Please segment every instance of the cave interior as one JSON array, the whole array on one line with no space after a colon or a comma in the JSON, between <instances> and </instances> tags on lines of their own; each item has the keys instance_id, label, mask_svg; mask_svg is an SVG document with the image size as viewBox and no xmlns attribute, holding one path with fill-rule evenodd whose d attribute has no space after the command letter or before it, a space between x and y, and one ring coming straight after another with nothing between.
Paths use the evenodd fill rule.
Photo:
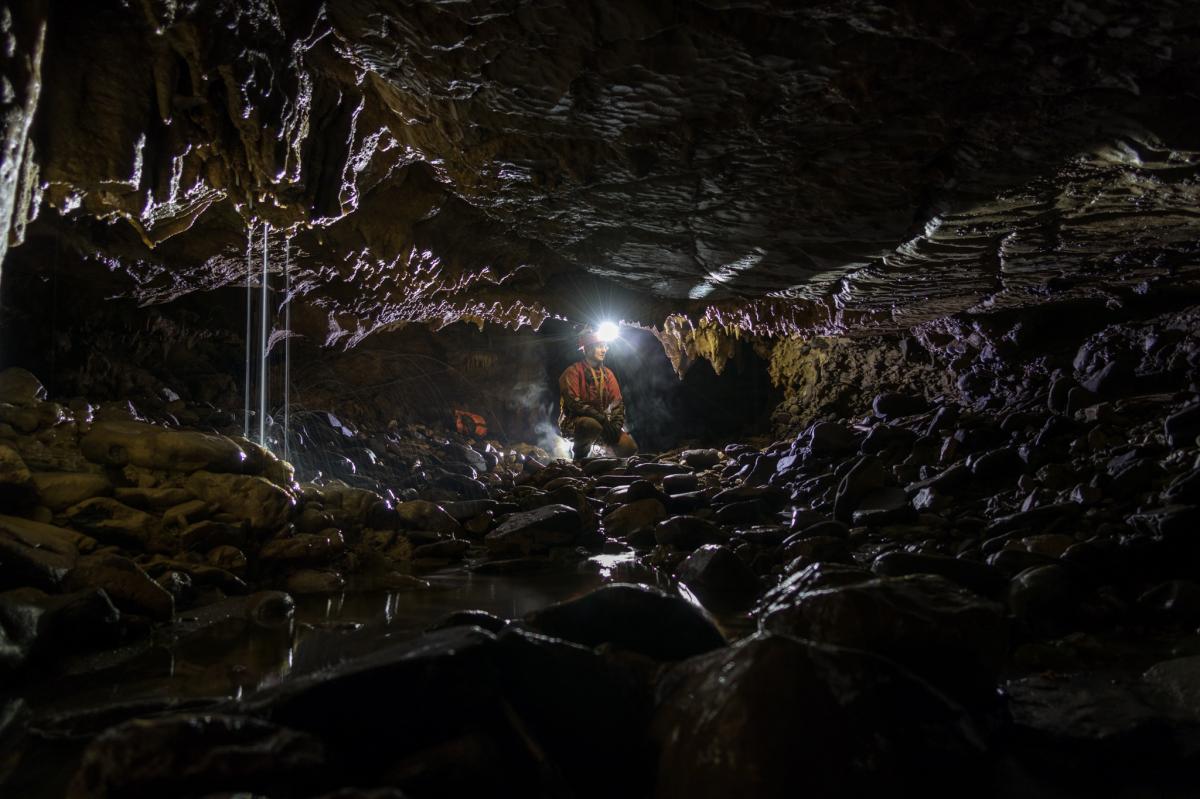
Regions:
<instances>
[{"instance_id":1,"label":"cave interior","mask_svg":"<svg viewBox=\"0 0 1200 799\"><path fill-rule=\"evenodd\" d=\"M1200 5L1179 0L786 3L782 0L98 0L88 3L0 2L0 794L38 799L151 796L382 799L492 795L564 797L1194 797L1200 761ZM560 428L560 376L581 359L580 338L607 321L618 325L604 360L619 384L634 455L601 440L573 459L571 428Z\"/></svg>"}]
</instances>

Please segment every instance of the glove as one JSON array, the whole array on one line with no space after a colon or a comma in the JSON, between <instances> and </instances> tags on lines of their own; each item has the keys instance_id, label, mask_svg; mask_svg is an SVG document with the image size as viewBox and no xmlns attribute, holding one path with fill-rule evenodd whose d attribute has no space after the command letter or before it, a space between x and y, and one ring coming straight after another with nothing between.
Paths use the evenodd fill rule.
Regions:
<instances>
[{"instance_id":1,"label":"glove","mask_svg":"<svg viewBox=\"0 0 1200 799\"><path fill-rule=\"evenodd\" d=\"M613 420L606 420L602 424L602 430L604 438L611 443L615 443L619 439L622 429L620 424Z\"/></svg>"}]
</instances>

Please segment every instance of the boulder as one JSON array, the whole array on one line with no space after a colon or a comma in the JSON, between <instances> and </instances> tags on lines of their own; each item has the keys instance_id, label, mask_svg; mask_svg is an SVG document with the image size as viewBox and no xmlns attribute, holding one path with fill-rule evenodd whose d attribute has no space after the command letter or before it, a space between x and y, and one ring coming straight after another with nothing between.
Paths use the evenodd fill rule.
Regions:
<instances>
[{"instance_id":1,"label":"boulder","mask_svg":"<svg viewBox=\"0 0 1200 799\"><path fill-rule=\"evenodd\" d=\"M659 522L655 527L655 538L658 544L684 550L692 550L706 544L718 544L727 541L730 536L722 527L707 519L689 515L677 515Z\"/></svg>"},{"instance_id":2,"label":"boulder","mask_svg":"<svg viewBox=\"0 0 1200 799\"><path fill-rule=\"evenodd\" d=\"M888 476L886 468L880 459L874 456L864 456L848 471L839 484L834 501L834 517L839 521L850 523L853 511L857 509L862 499L872 491L885 485Z\"/></svg>"},{"instance_id":3,"label":"boulder","mask_svg":"<svg viewBox=\"0 0 1200 799\"><path fill-rule=\"evenodd\" d=\"M681 453L679 457L681 461L693 469L700 470L711 468L721 462L721 454L718 450L709 448L710 449L696 449L686 450Z\"/></svg>"},{"instance_id":4,"label":"boulder","mask_svg":"<svg viewBox=\"0 0 1200 799\"><path fill-rule=\"evenodd\" d=\"M582 527L582 518L577 508L559 504L551 504L532 510L512 514L484 537L484 544L492 554L518 553L527 555L532 552L545 550L551 547L569 545L575 541Z\"/></svg>"},{"instance_id":5,"label":"boulder","mask_svg":"<svg viewBox=\"0 0 1200 799\"><path fill-rule=\"evenodd\" d=\"M266 563L288 564L303 563L328 563L345 551L345 543L340 532L331 529L322 534L295 535L290 537L276 538L265 543L259 550L259 561Z\"/></svg>"},{"instance_id":6,"label":"boulder","mask_svg":"<svg viewBox=\"0 0 1200 799\"><path fill-rule=\"evenodd\" d=\"M929 402L923 397L918 395L895 392L886 392L876 396L872 403L872 408L876 416L886 420L922 413L929 409Z\"/></svg>"},{"instance_id":7,"label":"boulder","mask_svg":"<svg viewBox=\"0 0 1200 799\"><path fill-rule=\"evenodd\" d=\"M455 535L461 535L462 531L461 524L442 507L436 503L425 500L411 500L397 503L395 508L398 516L400 526L404 528L424 530Z\"/></svg>"},{"instance_id":8,"label":"boulder","mask_svg":"<svg viewBox=\"0 0 1200 799\"><path fill-rule=\"evenodd\" d=\"M885 486L868 491L859 501L852 514L852 521L855 526L876 526L914 520L916 515L915 509L910 505L908 496L904 489L892 486Z\"/></svg>"},{"instance_id":9,"label":"boulder","mask_svg":"<svg viewBox=\"0 0 1200 799\"><path fill-rule=\"evenodd\" d=\"M300 569L288 575L286 581L286 590L290 593L300 595L342 593L346 587L346 580L339 572L332 570Z\"/></svg>"},{"instance_id":10,"label":"boulder","mask_svg":"<svg viewBox=\"0 0 1200 799\"><path fill-rule=\"evenodd\" d=\"M198 796L240 792L253 785L255 794L295 795L321 775L324 764L324 748L318 738L250 717L206 713L129 721L106 730L88 744L66 792L67 799L128 796Z\"/></svg>"},{"instance_id":11,"label":"boulder","mask_svg":"<svg viewBox=\"0 0 1200 799\"><path fill-rule=\"evenodd\" d=\"M145 616L157 621L170 621L174 614L174 601L172 596L132 561L116 555L90 555L81 557L68 575L67 585L71 590L94 589L103 589L117 608L123 611Z\"/></svg>"},{"instance_id":12,"label":"boulder","mask_svg":"<svg viewBox=\"0 0 1200 799\"><path fill-rule=\"evenodd\" d=\"M1126 775L1137 775L1134 795L1144 792L1153 779L1144 773L1147 759L1174 750L1171 713L1155 707L1147 700L1142 686L1135 680L1115 678L1111 673L1040 674L1009 681L1002 687L1012 725L1012 742L1042 765L1060 769L1068 768L1077 773L1079 768ZM1122 795L1108 792L1114 785L1110 782L1107 787L1096 785L1102 794Z\"/></svg>"},{"instance_id":13,"label":"boulder","mask_svg":"<svg viewBox=\"0 0 1200 799\"><path fill-rule=\"evenodd\" d=\"M1200 436L1200 402L1189 406L1171 415L1164 420L1164 432L1170 446L1177 449L1195 445L1197 437Z\"/></svg>"},{"instance_id":14,"label":"boulder","mask_svg":"<svg viewBox=\"0 0 1200 799\"><path fill-rule=\"evenodd\" d=\"M204 471L226 473L244 472L246 455L234 441L224 436L199 432L174 430L139 422L112 421L108 422L96 422L80 441L81 452L92 462L110 466L134 465L143 468L182 472Z\"/></svg>"},{"instance_id":15,"label":"boulder","mask_svg":"<svg viewBox=\"0 0 1200 799\"><path fill-rule=\"evenodd\" d=\"M603 519L605 531L610 537L625 538L644 531L652 530L658 523L666 518L667 512L662 502L655 498L649 498L632 502L609 513Z\"/></svg>"},{"instance_id":16,"label":"boulder","mask_svg":"<svg viewBox=\"0 0 1200 799\"><path fill-rule=\"evenodd\" d=\"M185 486L194 496L247 523L255 532L274 532L288 523L296 506L296 500L290 492L262 477L199 471L187 477Z\"/></svg>"},{"instance_id":17,"label":"boulder","mask_svg":"<svg viewBox=\"0 0 1200 799\"><path fill-rule=\"evenodd\" d=\"M726 547L708 543L686 557L676 568L674 576L707 607L729 609L744 607L752 603L759 587L758 577L741 559Z\"/></svg>"},{"instance_id":18,"label":"boulder","mask_svg":"<svg viewBox=\"0 0 1200 799\"><path fill-rule=\"evenodd\" d=\"M32 504L36 496L36 490L31 473L18 451L8 444L0 443L0 508L6 511Z\"/></svg>"},{"instance_id":19,"label":"boulder","mask_svg":"<svg viewBox=\"0 0 1200 799\"><path fill-rule=\"evenodd\" d=\"M80 549L91 550L96 546L95 540L76 532L18 517L0 516L0 589L31 586L47 590L58 590L77 561Z\"/></svg>"},{"instance_id":20,"label":"boulder","mask_svg":"<svg viewBox=\"0 0 1200 799\"><path fill-rule=\"evenodd\" d=\"M980 761L982 745L964 711L904 668L872 654L761 633L717 651L681 662L661 678L651 734L660 749L655 796L661 799L748 796L767 798L805 796L841 798L869 796L968 795L977 778L970 772Z\"/></svg>"},{"instance_id":21,"label":"boulder","mask_svg":"<svg viewBox=\"0 0 1200 799\"><path fill-rule=\"evenodd\" d=\"M158 517L127 506L110 497L93 497L68 508L63 514L72 526L91 535L101 542L136 547L146 551L169 553L175 550L174 537L162 535L160 521Z\"/></svg>"},{"instance_id":22,"label":"boulder","mask_svg":"<svg viewBox=\"0 0 1200 799\"><path fill-rule=\"evenodd\" d=\"M678 660L725 646L725 639L707 614L684 599L644 585L612 583L578 598L546 607L525 616L524 623L535 631L591 647L607 643L660 660Z\"/></svg>"},{"instance_id":23,"label":"boulder","mask_svg":"<svg viewBox=\"0 0 1200 799\"><path fill-rule=\"evenodd\" d=\"M821 457L847 454L857 449L859 445L857 436L842 424L832 422L822 421L814 424L802 438L806 447L813 455Z\"/></svg>"},{"instance_id":24,"label":"boulder","mask_svg":"<svg viewBox=\"0 0 1200 799\"><path fill-rule=\"evenodd\" d=\"M916 574L927 574L942 577L980 595L995 598L1002 596L1009 583L1004 574L994 567L981 562L935 555L914 554L894 549L877 557L872 564L872 571L880 576L891 577L901 577Z\"/></svg>"},{"instance_id":25,"label":"boulder","mask_svg":"<svg viewBox=\"0 0 1200 799\"><path fill-rule=\"evenodd\" d=\"M39 472L33 474L32 478L39 502L57 513L90 498L107 496L113 493L113 484L104 474L68 472Z\"/></svg>"},{"instance_id":26,"label":"boulder","mask_svg":"<svg viewBox=\"0 0 1200 799\"><path fill-rule=\"evenodd\" d=\"M759 629L828 643L864 649L895 659L942 688L962 697L982 698L990 695L995 677L1008 651L1008 628L1003 607L938 576L918 575L905 577L876 579L856 584L781 597L764 606Z\"/></svg>"},{"instance_id":27,"label":"boulder","mask_svg":"<svg viewBox=\"0 0 1200 799\"><path fill-rule=\"evenodd\" d=\"M35 375L22 368L13 367L0 371L0 403L8 403L16 406L33 407L46 399L46 390Z\"/></svg>"}]
</instances>

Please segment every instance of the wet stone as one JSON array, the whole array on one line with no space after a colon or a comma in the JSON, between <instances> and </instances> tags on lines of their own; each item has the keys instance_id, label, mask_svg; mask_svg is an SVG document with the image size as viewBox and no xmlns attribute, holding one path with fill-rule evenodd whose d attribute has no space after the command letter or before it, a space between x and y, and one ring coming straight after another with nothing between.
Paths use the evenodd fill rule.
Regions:
<instances>
[{"instance_id":1,"label":"wet stone","mask_svg":"<svg viewBox=\"0 0 1200 799\"><path fill-rule=\"evenodd\" d=\"M339 572L332 570L301 569L289 574L286 579L286 590L290 593L299 595L341 593L346 587L346 580Z\"/></svg>"},{"instance_id":2,"label":"wet stone","mask_svg":"<svg viewBox=\"0 0 1200 799\"><path fill-rule=\"evenodd\" d=\"M1006 682L1003 690L1017 739L1053 758L1067 751L1097 765L1103 759L1110 767L1114 761L1141 766L1146 752L1161 751L1170 747L1170 723L1166 715L1146 701L1131 681L1113 679L1110 675L1081 673L1031 676Z\"/></svg>"},{"instance_id":3,"label":"wet stone","mask_svg":"<svg viewBox=\"0 0 1200 799\"><path fill-rule=\"evenodd\" d=\"M668 496L664 503L670 513L675 514L683 514L692 513L708 507L710 503L710 497L706 491L693 491Z\"/></svg>"},{"instance_id":4,"label":"wet stone","mask_svg":"<svg viewBox=\"0 0 1200 799\"><path fill-rule=\"evenodd\" d=\"M663 477L663 489L668 494L679 494L697 490L699 483L697 476L693 474L668 474Z\"/></svg>"},{"instance_id":5,"label":"wet stone","mask_svg":"<svg viewBox=\"0 0 1200 799\"><path fill-rule=\"evenodd\" d=\"M986 563L1006 575L1014 576L1028 569L1053 564L1054 559L1044 555L1017 548L1005 548L987 555Z\"/></svg>"},{"instance_id":6,"label":"wet stone","mask_svg":"<svg viewBox=\"0 0 1200 799\"><path fill-rule=\"evenodd\" d=\"M578 509L566 505L552 504L537 509L512 514L484 537L484 543L493 554L510 553L528 554L533 551L544 550L550 547L567 545L575 541L582 527L582 520Z\"/></svg>"},{"instance_id":7,"label":"wet stone","mask_svg":"<svg viewBox=\"0 0 1200 799\"><path fill-rule=\"evenodd\" d=\"M789 539L785 539L784 544L807 537L846 538L849 534L851 528L841 521L826 519L805 527L792 535Z\"/></svg>"},{"instance_id":8,"label":"wet stone","mask_svg":"<svg viewBox=\"0 0 1200 799\"><path fill-rule=\"evenodd\" d=\"M635 474L646 478L663 477L679 472L679 464L652 461L634 464L630 470Z\"/></svg>"},{"instance_id":9,"label":"wet stone","mask_svg":"<svg viewBox=\"0 0 1200 799\"><path fill-rule=\"evenodd\" d=\"M792 534L788 526L764 524L736 529L732 537L738 541L747 542L762 547L771 547L779 545Z\"/></svg>"},{"instance_id":10,"label":"wet stone","mask_svg":"<svg viewBox=\"0 0 1200 799\"><path fill-rule=\"evenodd\" d=\"M892 392L877 395L872 402L872 408L875 414L881 418L888 420L918 414L928 410L929 406L924 397L913 395Z\"/></svg>"},{"instance_id":11,"label":"wet stone","mask_svg":"<svg viewBox=\"0 0 1200 799\"><path fill-rule=\"evenodd\" d=\"M462 539L447 539L439 542L427 544L414 548L412 555L414 560L420 559L459 560L465 555L470 546L469 542Z\"/></svg>"},{"instance_id":12,"label":"wet stone","mask_svg":"<svg viewBox=\"0 0 1200 799\"><path fill-rule=\"evenodd\" d=\"M438 504L425 500L413 500L397 503L396 508L401 527L426 530L457 535L461 532L461 526L455 518Z\"/></svg>"},{"instance_id":13,"label":"wet stone","mask_svg":"<svg viewBox=\"0 0 1200 799\"><path fill-rule=\"evenodd\" d=\"M246 597L244 601L244 613L247 618L259 625L271 627L283 624L294 617L295 609L295 601L286 591L258 591Z\"/></svg>"},{"instance_id":14,"label":"wet stone","mask_svg":"<svg viewBox=\"0 0 1200 799\"><path fill-rule=\"evenodd\" d=\"M660 749L656 797L793 797L801 785L805 795L833 797L880 795L956 794L971 781L969 774L980 753L962 709L894 663L871 654L761 633L727 648L682 662L661 679L651 733Z\"/></svg>"},{"instance_id":15,"label":"wet stone","mask_svg":"<svg viewBox=\"0 0 1200 799\"><path fill-rule=\"evenodd\" d=\"M13 367L0 371L0 402L21 406L33 406L46 399L46 390L37 377L30 372L21 368Z\"/></svg>"},{"instance_id":16,"label":"wet stone","mask_svg":"<svg viewBox=\"0 0 1200 799\"><path fill-rule=\"evenodd\" d=\"M1004 574L985 563L936 555L921 555L895 550L879 556L872 562L872 571L880 576L899 577L916 574L927 574L942 577L983 596L995 598L1001 596L1007 587L1009 581Z\"/></svg>"},{"instance_id":17,"label":"wet stone","mask_svg":"<svg viewBox=\"0 0 1200 799\"><path fill-rule=\"evenodd\" d=\"M210 714L132 720L105 731L88 744L67 791L68 799L107 796L197 795L239 790L251 785L273 793L284 789L290 794L318 774L324 763L324 748L318 738L250 717Z\"/></svg>"},{"instance_id":18,"label":"wet stone","mask_svg":"<svg viewBox=\"0 0 1200 799\"><path fill-rule=\"evenodd\" d=\"M186 486L196 497L216 506L222 511L247 522L254 531L273 532L279 529L289 521L296 505L294 497L287 491L262 477L230 474L219 474L198 470L187 479Z\"/></svg>"},{"instance_id":19,"label":"wet stone","mask_svg":"<svg viewBox=\"0 0 1200 799\"><path fill-rule=\"evenodd\" d=\"M765 595L760 603L762 607L767 607L782 600L810 591L856 584L875 578L871 572L854 564L826 561L817 561L809 564L791 574L778 586L772 589Z\"/></svg>"},{"instance_id":20,"label":"wet stone","mask_svg":"<svg viewBox=\"0 0 1200 799\"><path fill-rule=\"evenodd\" d=\"M864 649L896 659L939 686L962 696L982 697L990 693L992 682L1008 650L1008 630L1003 607L942 578L928 575L918 575L896 578L882 578L852 585L783 597L765 607L760 620L760 629L828 643Z\"/></svg>"},{"instance_id":21,"label":"wet stone","mask_svg":"<svg viewBox=\"0 0 1200 799\"><path fill-rule=\"evenodd\" d=\"M205 562L210 565L237 574L243 573L248 562L245 555L238 547L227 545L213 547L205 556Z\"/></svg>"},{"instance_id":22,"label":"wet stone","mask_svg":"<svg viewBox=\"0 0 1200 799\"><path fill-rule=\"evenodd\" d=\"M242 548L247 545L247 536L244 526L208 520L203 520L187 526L178 532L178 544L181 549L193 551L206 551L221 546L228 546Z\"/></svg>"},{"instance_id":23,"label":"wet stone","mask_svg":"<svg viewBox=\"0 0 1200 799\"><path fill-rule=\"evenodd\" d=\"M606 643L660 660L678 660L725 646L725 640L709 616L686 600L643 585L612 584L593 591L580 598L550 606L526 616L525 623L534 631L593 647Z\"/></svg>"},{"instance_id":24,"label":"wet stone","mask_svg":"<svg viewBox=\"0 0 1200 799\"><path fill-rule=\"evenodd\" d=\"M1176 448L1195 446L1197 438L1200 434L1200 403L1187 407L1171 415L1164 420L1164 432L1171 447Z\"/></svg>"},{"instance_id":25,"label":"wet stone","mask_svg":"<svg viewBox=\"0 0 1200 799\"><path fill-rule=\"evenodd\" d=\"M607 505L619 505L632 503L641 500L654 498L658 499L660 496L652 483L644 479L638 479L628 485L615 488L603 497Z\"/></svg>"},{"instance_id":26,"label":"wet stone","mask_svg":"<svg viewBox=\"0 0 1200 799\"><path fill-rule=\"evenodd\" d=\"M706 544L720 544L728 540L729 534L713 521L693 516L684 515L668 518L658 523L654 529L656 543L682 550L693 550Z\"/></svg>"},{"instance_id":27,"label":"wet stone","mask_svg":"<svg viewBox=\"0 0 1200 799\"><path fill-rule=\"evenodd\" d=\"M480 610L458 610L450 613L440 619L428 629L433 631L457 627L478 627L492 633L498 633L508 626L508 621L488 612Z\"/></svg>"},{"instance_id":28,"label":"wet stone","mask_svg":"<svg viewBox=\"0 0 1200 799\"><path fill-rule=\"evenodd\" d=\"M68 508L64 514L71 526L85 532L103 542L134 546L153 552L170 552L174 550L173 542L161 536L159 518L127 506L110 497L95 497Z\"/></svg>"},{"instance_id":29,"label":"wet stone","mask_svg":"<svg viewBox=\"0 0 1200 799\"><path fill-rule=\"evenodd\" d=\"M679 457L682 462L693 469L700 470L711 468L721 462L721 453L715 449L693 449L683 451Z\"/></svg>"},{"instance_id":30,"label":"wet stone","mask_svg":"<svg viewBox=\"0 0 1200 799\"><path fill-rule=\"evenodd\" d=\"M330 529L321 534L304 534L274 539L265 543L259 550L259 560L268 563L327 563L342 553L346 546L340 531Z\"/></svg>"},{"instance_id":31,"label":"wet stone","mask_svg":"<svg viewBox=\"0 0 1200 799\"><path fill-rule=\"evenodd\" d=\"M727 548L719 545L705 545L693 552L676 567L675 576L707 606L730 608L743 607L751 604L760 584L758 578L740 558Z\"/></svg>"},{"instance_id":32,"label":"wet stone","mask_svg":"<svg viewBox=\"0 0 1200 799\"><path fill-rule=\"evenodd\" d=\"M596 458L588 461L583 465L583 474L587 476L594 476L601 475L614 470L623 466L625 462L620 459L614 458Z\"/></svg>"},{"instance_id":33,"label":"wet stone","mask_svg":"<svg viewBox=\"0 0 1200 799\"><path fill-rule=\"evenodd\" d=\"M850 453L858 448L858 437L843 425L832 422L817 422L810 429L803 439L804 445L814 456L833 456Z\"/></svg>"},{"instance_id":34,"label":"wet stone","mask_svg":"<svg viewBox=\"0 0 1200 799\"><path fill-rule=\"evenodd\" d=\"M864 456L855 463L839 484L834 503L834 516L838 521L851 522L853 511L858 508L861 500L873 490L883 487L887 479L887 472L882 462L874 456Z\"/></svg>"},{"instance_id":35,"label":"wet stone","mask_svg":"<svg viewBox=\"0 0 1200 799\"><path fill-rule=\"evenodd\" d=\"M144 468L183 472L202 470L225 473L243 471L246 455L236 443L227 437L199 432L174 430L139 422L114 422L96 422L80 441L80 448L86 458L96 463L111 466L135 465Z\"/></svg>"},{"instance_id":36,"label":"wet stone","mask_svg":"<svg viewBox=\"0 0 1200 799\"><path fill-rule=\"evenodd\" d=\"M89 555L80 557L67 579L67 585L71 590L94 589L103 589L116 607L123 611L148 617L157 621L170 621L174 614L174 598L152 579L133 561L114 555Z\"/></svg>"},{"instance_id":37,"label":"wet stone","mask_svg":"<svg viewBox=\"0 0 1200 799\"><path fill-rule=\"evenodd\" d=\"M195 495L184 487L164 486L162 487L118 487L114 489L113 494L114 498L122 503L142 510L163 511L180 504L195 499Z\"/></svg>"},{"instance_id":38,"label":"wet stone","mask_svg":"<svg viewBox=\"0 0 1200 799\"><path fill-rule=\"evenodd\" d=\"M1084 620L1085 587L1062 566L1050 563L1031 567L1023 570L1013 577L1008 592L1008 603L1011 613L1021 626L1035 635L1060 635L1074 631Z\"/></svg>"},{"instance_id":39,"label":"wet stone","mask_svg":"<svg viewBox=\"0 0 1200 799\"><path fill-rule=\"evenodd\" d=\"M33 661L65 655L96 647L116 644L120 638L120 614L103 590L91 589L60 595L49 595L35 588L23 588L0 593L0 638L18 651L6 653L0 651L0 662L15 666L27 660Z\"/></svg>"},{"instance_id":40,"label":"wet stone","mask_svg":"<svg viewBox=\"0 0 1200 799\"><path fill-rule=\"evenodd\" d=\"M1193 724L1200 723L1200 656L1190 656L1177 658L1157 663L1146 670L1142 676L1142 682L1156 689L1160 698L1159 706L1170 708Z\"/></svg>"},{"instance_id":41,"label":"wet stone","mask_svg":"<svg viewBox=\"0 0 1200 799\"><path fill-rule=\"evenodd\" d=\"M1200 622L1200 584L1187 580L1170 580L1151 587L1138 597L1137 604L1142 611L1159 619L1179 623L1192 624Z\"/></svg>"},{"instance_id":42,"label":"wet stone","mask_svg":"<svg viewBox=\"0 0 1200 799\"><path fill-rule=\"evenodd\" d=\"M0 509L8 510L32 504L36 496L36 487L31 473L17 450L6 444L0 442Z\"/></svg>"},{"instance_id":43,"label":"wet stone","mask_svg":"<svg viewBox=\"0 0 1200 799\"><path fill-rule=\"evenodd\" d=\"M1016 448L1011 446L994 449L982 454L971 461L971 470L974 476L984 480L1014 479L1025 469L1025 464L1020 457Z\"/></svg>"},{"instance_id":44,"label":"wet stone","mask_svg":"<svg viewBox=\"0 0 1200 799\"><path fill-rule=\"evenodd\" d=\"M907 521L915 519L915 510L910 506L907 493L903 489L896 487L883 487L872 490L860 500L852 515L853 524L857 526L875 526Z\"/></svg>"},{"instance_id":45,"label":"wet stone","mask_svg":"<svg viewBox=\"0 0 1200 799\"><path fill-rule=\"evenodd\" d=\"M611 537L626 538L641 532L652 532L657 524L667 517L666 507L658 499L648 498L631 502L612 511L604 517L605 532Z\"/></svg>"}]
</instances>

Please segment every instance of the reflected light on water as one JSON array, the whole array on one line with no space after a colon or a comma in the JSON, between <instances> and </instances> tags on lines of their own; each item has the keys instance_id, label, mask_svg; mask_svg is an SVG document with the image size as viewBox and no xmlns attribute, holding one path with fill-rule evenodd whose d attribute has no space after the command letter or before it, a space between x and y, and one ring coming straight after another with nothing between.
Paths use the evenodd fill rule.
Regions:
<instances>
[{"instance_id":1,"label":"reflected light on water","mask_svg":"<svg viewBox=\"0 0 1200 799\"><path fill-rule=\"evenodd\" d=\"M597 564L599 568L598 571L599 576L606 579L612 577L615 569L623 564L627 564L631 565L636 563L635 553L632 551L614 554L603 554L591 557L589 561Z\"/></svg>"}]
</instances>

